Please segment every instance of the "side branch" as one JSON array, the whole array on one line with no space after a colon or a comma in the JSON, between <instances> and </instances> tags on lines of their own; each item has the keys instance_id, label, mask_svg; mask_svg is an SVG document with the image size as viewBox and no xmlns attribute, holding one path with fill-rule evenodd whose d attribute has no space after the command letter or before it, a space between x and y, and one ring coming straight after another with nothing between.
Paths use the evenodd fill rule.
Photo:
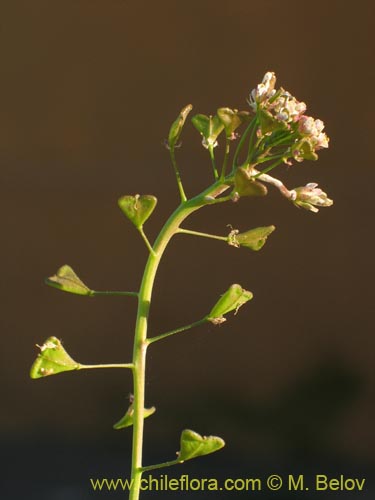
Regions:
<instances>
[{"instance_id":1,"label":"side branch","mask_svg":"<svg viewBox=\"0 0 375 500\"><path fill-rule=\"evenodd\" d=\"M186 331L198 326L202 325L208 321L207 317L204 318L189 325L188 325L180 327L171 331L167 332L157 336L153 337L147 339L147 344L150 344L163 339L172 335Z\"/></svg>"},{"instance_id":2,"label":"side branch","mask_svg":"<svg viewBox=\"0 0 375 500\"><path fill-rule=\"evenodd\" d=\"M223 241L228 242L229 240L228 236L224 237L196 231L179 228L177 232L178 233L183 234L187 234L202 237L219 240Z\"/></svg>"}]
</instances>

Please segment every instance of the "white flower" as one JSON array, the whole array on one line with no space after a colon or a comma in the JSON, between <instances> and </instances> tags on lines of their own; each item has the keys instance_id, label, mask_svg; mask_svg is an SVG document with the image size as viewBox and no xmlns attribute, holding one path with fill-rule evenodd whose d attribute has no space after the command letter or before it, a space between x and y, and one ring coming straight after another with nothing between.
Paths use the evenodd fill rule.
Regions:
<instances>
[{"instance_id":1,"label":"white flower","mask_svg":"<svg viewBox=\"0 0 375 500\"><path fill-rule=\"evenodd\" d=\"M298 124L298 130L301 134L305 136L309 136L312 145L315 151L324 148L328 148L329 144L329 139L327 135L323 132L324 126L324 122L319 119L315 119L309 116L304 115L299 118Z\"/></svg>"},{"instance_id":2,"label":"white flower","mask_svg":"<svg viewBox=\"0 0 375 500\"><path fill-rule=\"evenodd\" d=\"M262 83L258 84L256 88L251 91L249 98L249 103L253 110L256 111L258 103L262 102L268 99L273 96L277 92L274 88L276 81L276 77L274 72L267 72L263 78Z\"/></svg>"},{"instance_id":3,"label":"white flower","mask_svg":"<svg viewBox=\"0 0 375 500\"><path fill-rule=\"evenodd\" d=\"M293 202L296 206L301 207L312 212L316 213L320 210L315 207L327 207L333 205L333 200L329 199L326 193L319 188L317 183L309 183L305 186L296 188L292 191L296 194L295 195Z\"/></svg>"}]
</instances>

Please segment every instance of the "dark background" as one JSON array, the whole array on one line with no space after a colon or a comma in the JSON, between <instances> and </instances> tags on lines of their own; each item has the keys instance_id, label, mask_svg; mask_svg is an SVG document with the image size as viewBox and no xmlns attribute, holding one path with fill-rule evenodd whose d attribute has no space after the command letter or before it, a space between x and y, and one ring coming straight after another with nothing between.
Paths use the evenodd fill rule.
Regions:
<instances>
[{"instance_id":1,"label":"dark background","mask_svg":"<svg viewBox=\"0 0 375 500\"><path fill-rule=\"evenodd\" d=\"M214 113L219 105L246 109L246 96L268 69L276 72L279 84L308 104L308 113L325 121L331 149L321 152L319 161L279 169L278 174L290 188L316 180L336 202L316 215L295 208L272 190L267 198L208 208L193 216L185 227L226 235L228 223L241 230L274 223L278 229L258 255L213 241L180 236L168 248L157 278L150 325L154 335L204 316L229 283L238 282L255 293L254 301L220 327L206 326L156 345L149 349L147 400L158 412L146 422L145 463L173 459L183 427L225 437L228 446L220 453L163 473L204 477L265 477L271 473L343 475L368 478L366 492L341 494L345 498L372 498L370 485L374 453L373 220L373 171L371 135L373 130L373 63L371 2L238 0L233 2L90 0L0 1L0 84L1 266L1 379L3 383L0 423L4 499L90 499L104 494L90 492L88 477L128 477L131 431L114 432L110 426L125 412L131 385L130 373L115 370L72 373L37 381L28 380L28 370L37 352L34 346L52 334L62 339L72 356L84 363L130 361L135 310L133 298L82 298L46 288L42 280L68 262L92 288L136 290L148 252L137 234L116 206L120 194L153 193L160 201L145 229L152 239L179 200L173 174L163 143L170 125L185 104L193 103L195 113ZM189 123L178 156L187 194L196 193L210 183L211 168L198 136ZM191 498L222 498L217 494L190 493ZM283 491L272 495L279 499L300 497ZM322 493L305 492L303 498L320 498ZM266 498L266 491L252 495Z\"/></svg>"}]
</instances>

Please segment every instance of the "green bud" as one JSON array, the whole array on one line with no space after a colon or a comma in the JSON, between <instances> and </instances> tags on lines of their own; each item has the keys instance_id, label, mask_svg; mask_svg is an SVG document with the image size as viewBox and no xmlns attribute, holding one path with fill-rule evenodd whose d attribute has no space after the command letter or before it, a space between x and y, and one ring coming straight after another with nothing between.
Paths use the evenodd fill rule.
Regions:
<instances>
[{"instance_id":1,"label":"green bud","mask_svg":"<svg viewBox=\"0 0 375 500\"><path fill-rule=\"evenodd\" d=\"M134 404L132 403L123 417L115 424L113 426L114 429L119 430L133 425L134 419ZM152 408L145 408L144 411L143 415L144 419L150 416L154 413L155 413L156 409L155 407L150 407Z\"/></svg>"},{"instance_id":2,"label":"green bud","mask_svg":"<svg viewBox=\"0 0 375 500\"><path fill-rule=\"evenodd\" d=\"M178 457L181 462L194 458L212 453L224 447L225 443L222 438L215 436L203 436L191 430L186 429L182 431L180 441L180 450L178 453Z\"/></svg>"},{"instance_id":3,"label":"green bud","mask_svg":"<svg viewBox=\"0 0 375 500\"><path fill-rule=\"evenodd\" d=\"M49 277L45 281L48 285L63 291L75 294L91 296L93 292L83 283L70 266L65 265L60 267L54 276Z\"/></svg>"},{"instance_id":4,"label":"green bud","mask_svg":"<svg viewBox=\"0 0 375 500\"><path fill-rule=\"evenodd\" d=\"M235 315L241 306L253 298L253 293L244 289L238 284L233 284L220 298L212 309L207 318L210 321L214 324L219 324L227 320L223 316L231 311L235 311Z\"/></svg>"},{"instance_id":5,"label":"green bud","mask_svg":"<svg viewBox=\"0 0 375 500\"><path fill-rule=\"evenodd\" d=\"M266 242L268 236L275 230L275 226L271 225L271 226L260 227L252 229L243 233L238 233L238 230L233 230L229 235L228 244L238 247L242 246L249 248L254 251L259 251L263 247Z\"/></svg>"},{"instance_id":6,"label":"green bud","mask_svg":"<svg viewBox=\"0 0 375 500\"><path fill-rule=\"evenodd\" d=\"M62 372L76 370L80 368L80 364L74 361L68 354L63 347L60 340L52 336L47 339L42 346L38 346L41 352L36 359L33 364L30 371L30 378L35 379L57 374Z\"/></svg>"},{"instance_id":7,"label":"green bud","mask_svg":"<svg viewBox=\"0 0 375 500\"><path fill-rule=\"evenodd\" d=\"M236 196L265 196L268 192L265 185L251 178L251 171L243 167L236 168L234 179L234 193L236 193Z\"/></svg>"},{"instance_id":8,"label":"green bud","mask_svg":"<svg viewBox=\"0 0 375 500\"><path fill-rule=\"evenodd\" d=\"M187 116L192 109L192 105L190 104L182 109L179 115L172 125L169 132L168 139L168 144L170 149L174 149L176 144L179 139Z\"/></svg>"},{"instance_id":9,"label":"green bud","mask_svg":"<svg viewBox=\"0 0 375 500\"><path fill-rule=\"evenodd\" d=\"M122 211L131 222L139 229L143 226L144 222L149 218L153 211L157 203L157 197L150 195L140 195L138 194L134 196L128 195L121 197L118 201L119 206Z\"/></svg>"},{"instance_id":10,"label":"green bud","mask_svg":"<svg viewBox=\"0 0 375 500\"><path fill-rule=\"evenodd\" d=\"M233 110L226 107L217 109L217 115L224 126L226 133L226 137L231 138L234 132L243 122L249 118L250 114L247 112L240 112L237 110Z\"/></svg>"},{"instance_id":11,"label":"green bud","mask_svg":"<svg viewBox=\"0 0 375 500\"><path fill-rule=\"evenodd\" d=\"M192 117L192 122L194 126L202 136L203 140L202 144L207 148L217 146L217 138L223 130L224 126L220 120L218 116L208 116L201 114L199 114Z\"/></svg>"}]
</instances>

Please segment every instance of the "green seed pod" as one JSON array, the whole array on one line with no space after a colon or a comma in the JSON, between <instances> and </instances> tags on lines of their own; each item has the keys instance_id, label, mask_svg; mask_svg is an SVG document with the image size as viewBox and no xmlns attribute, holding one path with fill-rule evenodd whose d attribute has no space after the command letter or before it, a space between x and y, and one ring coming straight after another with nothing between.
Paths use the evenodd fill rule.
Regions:
<instances>
[{"instance_id":1,"label":"green seed pod","mask_svg":"<svg viewBox=\"0 0 375 500\"><path fill-rule=\"evenodd\" d=\"M132 223L139 229L143 226L144 222L149 218L153 211L157 203L157 197L150 195L140 195L138 194L134 196L128 195L122 197L118 200L118 204L121 210Z\"/></svg>"},{"instance_id":2,"label":"green seed pod","mask_svg":"<svg viewBox=\"0 0 375 500\"><path fill-rule=\"evenodd\" d=\"M217 451L225 446L225 442L222 438L215 436L202 436L194 431L187 429L181 432L180 445L180 450L178 453L179 460L182 462L186 460L213 453L213 452Z\"/></svg>"},{"instance_id":3,"label":"green seed pod","mask_svg":"<svg viewBox=\"0 0 375 500\"><path fill-rule=\"evenodd\" d=\"M134 407L133 403L132 403L125 414L117 423L113 425L114 430L119 430L133 425L134 419ZM144 419L150 416L154 413L155 413L156 409L155 407L150 407L152 408L145 408L144 411L143 415Z\"/></svg>"},{"instance_id":4,"label":"green seed pod","mask_svg":"<svg viewBox=\"0 0 375 500\"><path fill-rule=\"evenodd\" d=\"M170 149L174 149L176 144L179 139L187 116L192 109L192 105L190 104L182 109L179 115L172 125L169 132L168 139L168 144Z\"/></svg>"},{"instance_id":5,"label":"green seed pod","mask_svg":"<svg viewBox=\"0 0 375 500\"><path fill-rule=\"evenodd\" d=\"M212 309L207 318L210 321L215 324L219 324L225 321L224 315L234 310L236 315L239 308L244 304L253 298L253 293L244 289L238 284L233 284L220 298Z\"/></svg>"},{"instance_id":6,"label":"green seed pod","mask_svg":"<svg viewBox=\"0 0 375 500\"><path fill-rule=\"evenodd\" d=\"M47 339L42 346L38 346L41 352L36 359L33 364L30 371L30 378L35 379L57 374L62 372L76 370L80 368L80 364L74 361L65 350L62 345L60 340L52 336Z\"/></svg>"},{"instance_id":7,"label":"green seed pod","mask_svg":"<svg viewBox=\"0 0 375 500\"><path fill-rule=\"evenodd\" d=\"M229 244L235 246L241 246L249 248L254 251L259 251L263 247L266 242L268 236L275 230L275 226L271 225L271 226L260 227L252 229L243 233L236 234L236 232L232 232L228 241Z\"/></svg>"},{"instance_id":8,"label":"green seed pod","mask_svg":"<svg viewBox=\"0 0 375 500\"><path fill-rule=\"evenodd\" d=\"M194 126L203 137L203 145L206 147L215 147L217 144L217 138L223 130L224 126L220 120L218 116L207 116L202 114L198 114L192 117L192 122Z\"/></svg>"},{"instance_id":9,"label":"green seed pod","mask_svg":"<svg viewBox=\"0 0 375 500\"><path fill-rule=\"evenodd\" d=\"M224 127L228 138L232 137L234 132L244 121L249 119L250 115L248 112L238 112L238 110L233 110L226 107L217 109L217 114Z\"/></svg>"},{"instance_id":10,"label":"green seed pod","mask_svg":"<svg viewBox=\"0 0 375 500\"><path fill-rule=\"evenodd\" d=\"M85 295L90 296L94 292L83 283L70 266L66 265L60 267L56 273L56 275L50 277L45 280L46 284L53 287L66 292L81 295Z\"/></svg>"},{"instance_id":11,"label":"green seed pod","mask_svg":"<svg viewBox=\"0 0 375 500\"><path fill-rule=\"evenodd\" d=\"M251 178L251 171L243 167L236 168L234 179L234 192L241 197L242 196L263 196L267 195L267 189L265 185Z\"/></svg>"}]
</instances>

